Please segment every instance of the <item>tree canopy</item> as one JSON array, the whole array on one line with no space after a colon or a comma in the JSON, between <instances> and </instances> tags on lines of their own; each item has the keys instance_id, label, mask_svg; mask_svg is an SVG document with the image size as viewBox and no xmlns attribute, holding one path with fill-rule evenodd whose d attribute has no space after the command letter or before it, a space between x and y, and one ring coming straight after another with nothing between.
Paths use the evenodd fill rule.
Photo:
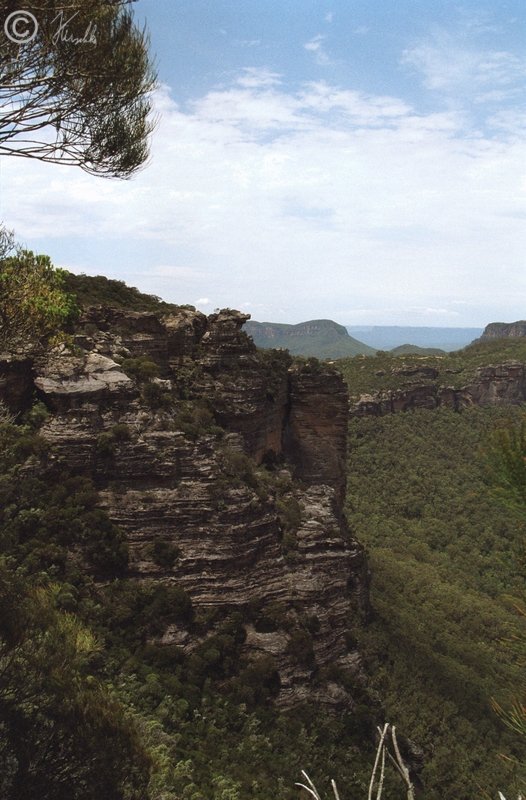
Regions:
<instances>
[{"instance_id":1,"label":"tree canopy","mask_svg":"<svg viewBox=\"0 0 526 800\"><path fill-rule=\"evenodd\" d=\"M150 760L131 718L101 682L90 675L90 661L96 656L99 646L92 634L73 615L56 609L59 586L32 588L9 572L0 561L0 607L3 613L0 628L0 728L2 734L0 749L0 793L7 800L24 800L36 797L57 800L76 800L98 796L120 800L124 797L136 800L144 797L149 776Z\"/></svg>"},{"instance_id":2,"label":"tree canopy","mask_svg":"<svg viewBox=\"0 0 526 800\"><path fill-rule=\"evenodd\" d=\"M71 0L66 4L53 0L31 0L23 3L23 10L17 10L18 3L7 0L0 0L0 23L3 28L0 39L0 155L9 155L78 166L91 174L113 177L128 178L144 164L148 156L148 139L154 125L151 114L151 93L157 78L148 52L149 42L146 32L135 26L129 0Z\"/></svg>"},{"instance_id":3,"label":"tree canopy","mask_svg":"<svg viewBox=\"0 0 526 800\"><path fill-rule=\"evenodd\" d=\"M54 268L48 256L36 255L30 251L14 248L10 233L0 226L0 350L25 350L38 344L44 339L58 333L63 324L75 315L76 309L74 298L63 289L63 271Z\"/></svg>"}]
</instances>

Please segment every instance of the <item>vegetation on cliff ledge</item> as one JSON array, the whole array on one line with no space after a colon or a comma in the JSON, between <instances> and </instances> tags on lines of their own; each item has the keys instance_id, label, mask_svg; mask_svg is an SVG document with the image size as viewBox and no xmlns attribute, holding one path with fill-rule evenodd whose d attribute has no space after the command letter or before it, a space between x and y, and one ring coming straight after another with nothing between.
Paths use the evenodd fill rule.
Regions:
<instances>
[{"instance_id":1,"label":"vegetation on cliff ledge","mask_svg":"<svg viewBox=\"0 0 526 800\"><path fill-rule=\"evenodd\" d=\"M526 364L526 338L489 340L476 342L461 350L443 355L425 355L409 353L397 356L379 350L376 356L358 356L337 361L337 366L342 372L349 386L350 395L353 400L363 394L404 389L416 385L437 384L442 386L460 389L476 379L477 368L514 361Z\"/></svg>"},{"instance_id":2,"label":"vegetation on cliff ledge","mask_svg":"<svg viewBox=\"0 0 526 800\"><path fill-rule=\"evenodd\" d=\"M64 286L65 273L53 267L49 257L15 247L13 236L0 225L0 352L23 350L34 347L59 334L63 327L75 317L77 310L74 298Z\"/></svg>"}]
</instances>

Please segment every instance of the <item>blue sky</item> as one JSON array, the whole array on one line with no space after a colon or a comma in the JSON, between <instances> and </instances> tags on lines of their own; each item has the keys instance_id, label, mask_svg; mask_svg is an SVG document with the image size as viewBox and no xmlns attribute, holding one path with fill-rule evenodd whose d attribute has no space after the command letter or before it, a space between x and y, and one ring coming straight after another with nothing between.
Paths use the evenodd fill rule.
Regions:
<instances>
[{"instance_id":1,"label":"blue sky","mask_svg":"<svg viewBox=\"0 0 526 800\"><path fill-rule=\"evenodd\" d=\"M78 170L7 157L1 165L1 216L27 246L50 254L56 264L87 273L119 278L174 302L193 303L205 311L227 306L245 309L254 319L293 322L325 316L346 324L481 326L495 320L509 321L526 317L526 8L522 2L430 2L419 0L259 0L138 0L135 14L148 25L162 84L154 100L159 118L148 166L130 182L109 181L88 176Z\"/></svg>"}]
</instances>

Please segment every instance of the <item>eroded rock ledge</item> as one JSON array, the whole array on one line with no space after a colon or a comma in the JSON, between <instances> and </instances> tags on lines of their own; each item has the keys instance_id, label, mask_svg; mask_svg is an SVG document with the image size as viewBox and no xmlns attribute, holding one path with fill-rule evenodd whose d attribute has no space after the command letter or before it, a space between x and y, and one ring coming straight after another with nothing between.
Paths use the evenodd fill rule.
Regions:
<instances>
[{"instance_id":1,"label":"eroded rock ledge","mask_svg":"<svg viewBox=\"0 0 526 800\"><path fill-rule=\"evenodd\" d=\"M216 631L216 621L239 609L245 618L243 651L248 661L264 658L273 665L273 678L280 704L289 707L307 698L349 708L354 703L339 677L344 674L360 681L360 658L353 641L353 631L368 614L368 572L363 550L348 531L343 511L348 403L346 386L337 371L312 361L297 365L286 353L257 351L251 339L241 329L248 316L229 309L207 316L187 308L166 316L106 308L90 308L78 322L73 349L62 346L33 361L0 358L0 397L15 411L26 407L33 397L44 403L50 413L40 432L52 445L50 460L64 461L73 471L90 475L99 487L100 504L126 534L130 555L128 575L140 581L153 580L182 586L190 596L196 616L201 619L199 630L174 618L157 641L189 652ZM139 372L149 368L147 379Z\"/></svg>"},{"instance_id":2,"label":"eroded rock ledge","mask_svg":"<svg viewBox=\"0 0 526 800\"><path fill-rule=\"evenodd\" d=\"M442 386L437 383L416 384L406 388L363 395L358 399L351 402L350 412L352 416L377 416L420 408L434 409L440 407L446 407L458 410L475 405L512 405L526 402L526 365L515 360L497 365L490 365L478 368L475 379L470 383L461 388Z\"/></svg>"}]
</instances>

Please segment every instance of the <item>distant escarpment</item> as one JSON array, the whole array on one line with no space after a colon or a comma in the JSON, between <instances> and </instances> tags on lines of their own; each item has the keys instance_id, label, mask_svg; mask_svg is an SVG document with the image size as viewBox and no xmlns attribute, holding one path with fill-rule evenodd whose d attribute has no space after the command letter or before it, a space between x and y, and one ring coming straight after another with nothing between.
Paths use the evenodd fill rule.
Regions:
<instances>
[{"instance_id":1,"label":"distant escarpment","mask_svg":"<svg viewBox=\"0 0 526 800\"><path fill-rule=\"evenodd\" d=\"M493 339L511 338L522 337L526 337L526 320L521 320L511 323L502 323L498 322L487 325L479 341L483 341Z\"/></svg>"},{"instance_id":2,"label":"distant escarpment","mask_svg":"<svg viewBox=\"0 0 526 800\"><path fill-rule=\"evenodd\" d=\"M471 381L461 386L440 383L440 378L453 377L455 370L451 370L452 375L447 376L432 367L423 367L413 370L405 370L405 375L412 375L412 382L405 381L399 388L383 389L377 392L362 394L351 399L350 416L382 415L419 408L435 409L441 406L457 410L476 405L517 405L526 402L526 363L512 361L501 364L478 367Z\"/></svg>"},{"instance_id":3,"label":"distant escarpment","mask_svg":"<svg viewBox=\"0 0 526 800\"><path fill-rule=\"evenodd\" d=\"M257 346L266 349L274 348L287 349L291 354L324 359L342 358L359 354L375 354L375 349L350 336L346 328L331 320L321 319L294 324L288 324L250 321L246 323L245 330L253 339Z\"/></svg>"},{"instance_id":4,"label":"distant escarpment","mask_svg":"<svg viewBox=\"0 0 526 800\"><path fill-rule=\"evenodd\" d=\"M458 351L433 355L410 353L398 356L379 350L374 357L359 356L338 361L337 365L349 386L351 416L388 414L419 408L432 409L446 407L458 410L475 405L517 405L526 402L526 337L480 340Z\"/></svg>"},{"instance_id":5,"label":"distant escarpment","mask_svg":"<svg viewBox=\"0 0 526 800\"><path fill-rule=\"evenodd\" d=\"M346 385L334 369L316 362L296 363L286 352L260 352L242 329L249 317L228 309L207 317L187 306L162 313L93 306L84 310L70 341L38 357L16 358L0 355L0 397L15 414L27 409L37 400L46 409L40 435L50 444L46 466L62 465L95 481L100 505L125 534L129 552L127 577L181 587L191 601L192 613L183 620L176 613L154 641L187 657L215 634L227 620L235 621L240 660L232 670L254 670L284 708L312 699L352 709L353 698L344 687L361 681L361 666L352 631L368 614L368 571L362 548L349 532L343 512L348 404Z\"/></svg>"}]
</instances>

